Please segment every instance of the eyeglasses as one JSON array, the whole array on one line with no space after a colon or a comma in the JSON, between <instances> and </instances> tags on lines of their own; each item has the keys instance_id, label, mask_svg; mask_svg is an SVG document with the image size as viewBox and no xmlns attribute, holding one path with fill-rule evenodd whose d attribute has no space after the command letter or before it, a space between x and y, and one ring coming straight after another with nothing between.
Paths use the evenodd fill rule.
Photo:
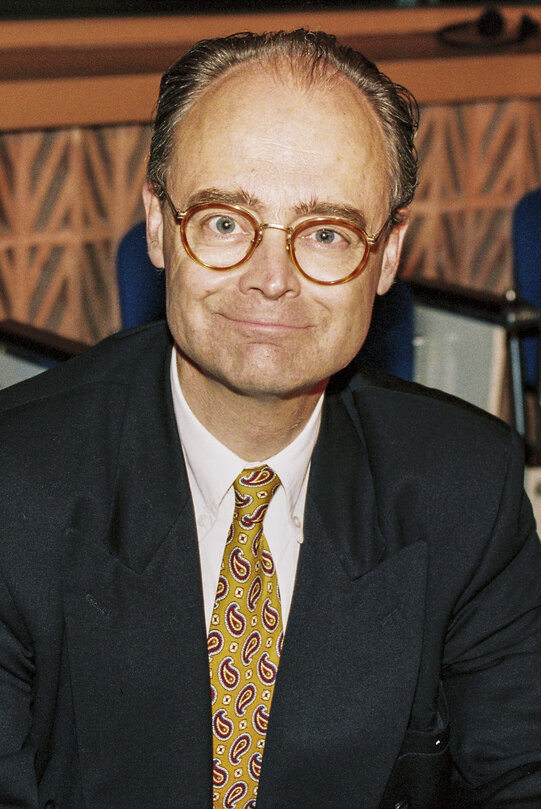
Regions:
<instances>
[{"instance_id":1,"label":"eyeglasses","mask_svg":"<svg viewBox=\"0 0 541 809\"><path fill-rule=\"evenodd\" d=\"M161 186L176 222L180 225L181 240L186 253L195 261L206 268L218 271L232 270L246 262L252 255L261 242L264 229L278 229L286 234L286 249L295 267L306 279L321 285L335 285L345 283L357 277L365 267L371 251L377 244L388 224L388 219L377 234L371 236L353 223L338 217L330 216L305 218L288 228L278 224L261 223L252 212L236 205L208 202L194 205L183 211L177 209L165 187Z\"/></svg>"}]
</instances>

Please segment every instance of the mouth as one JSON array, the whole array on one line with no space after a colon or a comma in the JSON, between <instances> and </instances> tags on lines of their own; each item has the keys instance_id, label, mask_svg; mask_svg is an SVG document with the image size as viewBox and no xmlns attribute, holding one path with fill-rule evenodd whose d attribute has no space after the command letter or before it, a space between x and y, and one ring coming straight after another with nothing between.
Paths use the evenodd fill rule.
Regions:
<instances>
[{"instance_id":1,"label":"mouth","mask_svg":"<svg viewBox=\"0 0 541 809\"><path fill-rule=\"evenodd\" d=\"M220 314L223 318L231 323L236 327L243 330L268 334L276 334L297 331L301 331L310 327L306 324L280 319L274 319L258 318L251 315L244 316L240 315L232 315Z\"/></svg>"}]
</instances>

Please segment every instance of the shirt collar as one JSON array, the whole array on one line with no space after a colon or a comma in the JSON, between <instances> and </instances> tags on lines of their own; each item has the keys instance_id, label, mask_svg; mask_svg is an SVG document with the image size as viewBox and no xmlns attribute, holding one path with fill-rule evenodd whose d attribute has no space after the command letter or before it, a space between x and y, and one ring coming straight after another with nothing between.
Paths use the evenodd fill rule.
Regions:
<instances>
[{"instance_id":1,"label":"shirt collar","mask_svg":"<svg viewBox=\"0 0 541 809\"><path fill-rule=\"evenodd\" d=\"M199 421L189 407L182 392L178 378L176 362L176 349L173 348L171 363L171 384L175 416L186 463L197 486L201 497L210 514L216 515L221 502L239 473L246 467L261 465L246 462L217 440ZM303 485L308 473L312 454L319 430L323 400L322 393L307 423L301 432L291 443L278 453L264 461L278 474L285 492L290 513L293 518Z\"/></svg>"}]
</instances>

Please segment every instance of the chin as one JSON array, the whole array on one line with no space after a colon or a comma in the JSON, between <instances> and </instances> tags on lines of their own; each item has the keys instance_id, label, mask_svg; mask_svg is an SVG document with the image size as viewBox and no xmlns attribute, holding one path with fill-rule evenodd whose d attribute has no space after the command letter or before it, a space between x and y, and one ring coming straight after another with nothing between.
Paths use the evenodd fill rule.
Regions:
<instances>
[{"instance_id":1,"label":"chin","mask_svg":"<svg viewBox=\"0 0 541 809\"><path fill-rule=\"evenodd\" d=\"M328 381L328 376L322 379L318 376L314 378L295 377L285 373L275 375L255 374L239 375L217 378L217 380L226 386L233 392L240 395L260 400L281 398L286 399L322 392Z\"/></svg>"}]
</instances>

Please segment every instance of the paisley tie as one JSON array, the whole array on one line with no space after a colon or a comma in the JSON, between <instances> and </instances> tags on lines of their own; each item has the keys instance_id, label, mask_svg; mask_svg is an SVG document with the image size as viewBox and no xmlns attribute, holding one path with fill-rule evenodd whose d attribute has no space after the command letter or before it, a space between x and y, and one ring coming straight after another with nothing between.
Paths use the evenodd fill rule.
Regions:
<instances>
[{"instance_id":1,"label":"paisley tie","mask_svg":"<svg viewBox=\"0 0 541 809\"><path fill-rule=\"evenodd\" d=\"M278 476L267 465L254 469L244 469L234 483L235 509L224 552L208 639L208 645L213 711L213 809L254 809L272 697L283 637L281 611L276 571L263 531L262 523L271 499L280 484Z\"/></svg>"}]
</instances>

